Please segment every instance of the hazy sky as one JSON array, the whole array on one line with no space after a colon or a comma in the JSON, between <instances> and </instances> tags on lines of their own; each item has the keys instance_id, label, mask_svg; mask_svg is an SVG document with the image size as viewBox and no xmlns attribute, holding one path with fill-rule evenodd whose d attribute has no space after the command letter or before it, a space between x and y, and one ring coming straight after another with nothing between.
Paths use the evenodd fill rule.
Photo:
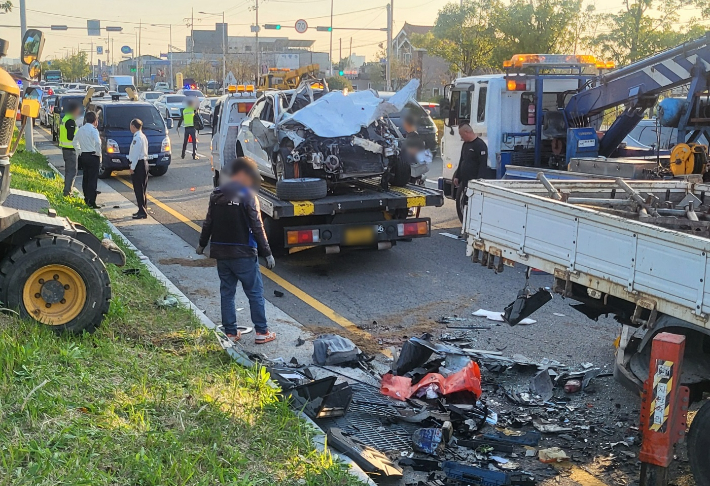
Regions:
<instances>
[{"instance_id":1,"label":"hazy sky","mask_svg":"<svg viewBox=\"0 0 710 486\"><path fill-rule=\"evenodd\" d=\"M83 29L59 32L43 29L47 37L43 58L61 57L79 48L89 50L91 41L106 48L105 34L100 37L88 37L85 27L87 19L100 19L103 26L123 26L123 33L111 33L114 40L114 62L120 60L120 47L126 45L136 48L136 36L140 20L144 22L141 43L141 53L157 55L168 50L169 36L168 24L172 24L172 45L185 50L185 38L190 32L186 25L194 6L195 28L213 28L216 22L221 22L221 13L224 9L230 35L252 35L249 28L255 21L254 0L233 0L229 2L210 0L193 1L184 0L26 0L28 26L66 25ZM283 36L315 40L314 51L329 52L329 33L315 31L316 25L328 25L331 0L259 0L259 23L282 23L282 31L261 29L262 36ZM334 27L367 28L386 27L386 0L334 0ZM394 0L395 33L406 21L412 24L432 25L439 9L448 2L443 0ZM370 60L379 50L378 44L386 39L386 32L368 31L333 30L333 58L338 59L339 38L342 38L343 53L346 57L351 36L354 53L367 55ZM19 57L20 28L0 27L0 36L11 42L9 57ZM19 0L13 0L15 7L11 13L0 16L0 25L19 25ZM597 10L612 11L620 7L618 0L596 0ZM300 17L308 21L309 29L305 34L298 34L292 27ZM219 15L199 14L199 10ZM166 26L150 26L158 23Z\"/></svg>"}]
</instances>

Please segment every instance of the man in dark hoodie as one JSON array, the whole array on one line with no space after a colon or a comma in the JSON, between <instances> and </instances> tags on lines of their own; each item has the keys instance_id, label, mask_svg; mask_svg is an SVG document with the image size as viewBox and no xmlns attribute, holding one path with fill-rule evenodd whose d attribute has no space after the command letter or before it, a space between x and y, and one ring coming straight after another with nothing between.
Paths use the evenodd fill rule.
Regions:
<instances>
[{"instance_id":1,"label":"man in dark hoodie","mask_svg":"<svg viewBox=\"0 0 710 486\"><path fill-rule=\"evenodd\" d=\"M265 234L258 200L253 189L257 187L261 179L256 163L252 159L245 157L239 157L223 169L222 176L227 180L211 193L208 211L203 226L196 254L202 254L206 245L211 242L210 257L216 259L220 285L222 322L225 334L236 342L242 337L237 327L237 319L235 307L235 295L237 286L240 281L249 301L251 316L256 332L255 343L262 344L275 340L275 334L268 330L265 312L265 302L263 294L263 285L257 256L265 257L267 269L275 268L275 262Z\"/></svg>"}]
</instances>

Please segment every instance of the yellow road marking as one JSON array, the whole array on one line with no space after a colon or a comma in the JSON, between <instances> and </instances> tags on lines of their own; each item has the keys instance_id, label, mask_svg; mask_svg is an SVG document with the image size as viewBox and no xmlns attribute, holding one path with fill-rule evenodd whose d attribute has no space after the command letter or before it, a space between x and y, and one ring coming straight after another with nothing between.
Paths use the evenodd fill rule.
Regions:
<instances>
[{"instance_id":1,"label":"yellow road marking","mask_svg":"<svg viewBox=\"0 0 710 486\"><path fill-rule=\"evenodd\" d=\"M373 336L359 328L352 322L329 307L281 277L272 271L262 266L261 271L264 276L276 284L282 287L303 302L322 314L326 317L352 333L365 337L371 338ZM192 220L152 196L148 195L147 199L154 204L191 228L200 233L202 228ZM133 189L133 185L119 176L114 179L119 181L126 186Z\"/></svg>"}]
</instances>

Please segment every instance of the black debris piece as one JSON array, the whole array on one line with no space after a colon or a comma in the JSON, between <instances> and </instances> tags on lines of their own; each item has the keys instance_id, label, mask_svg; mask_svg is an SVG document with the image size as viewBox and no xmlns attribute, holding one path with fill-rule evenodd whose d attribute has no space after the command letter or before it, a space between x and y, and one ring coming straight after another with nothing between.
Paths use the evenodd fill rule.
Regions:
<instances>
[{"instance_id":1,"label":"black debris piece","mask_svg":"<svg viewBox=\"0 0 710 486\"><path fill-rule=\"evenodd\" d=\"M413 470L423 472L432 472L440 470L439 461L434 459L418 458L404 458L399 461L399 465L404 466L411 467Z\"/></svg>"},{"instance_id":2,"label":"black debris piece","mask_svg":"<svg viewBox=\"0 0 710 486\"><path fill-rule=\"evenodd\" d=\"M548 369L544 369L535 375L531 381L530 388L532 392L541 397L543 402L549 401L553 396L553 384Z\"/></svg>"},{"instance_id":3,"label":"black debris piece","mask_svg":"<svg viewBox=\"0 0 710 486\"><path fill-rule=\"evenodd\" d=\"M284 292L278 290L274 290L273 292L275 297L284 297Z\"/></svg>"},{"instance_id":4,"label":"black debris piece","mask_svg":"<svg viewBox=\"0 0 710 486\"><path fill-rule=\"evenodd\" d=\"M402 469L396 465L385 455L379 451L364 444L351 437L347 437L341 429L332 428L327 431L328 444L344 454L351 459L368 474L383 476L391 478L400 478L404 475Z\"/></svg>"},{"instance_id":5,"label":"black debris piece","mask_svg":"<svg viewBox=\"0 0 710 486\"><path fill-rule=\"evenodd\" d=\"M511 473L495 470L481 468L452 461L444 461L442 464L442 469L448 481L457 481L461 484L472 486L535 486L536 482L534 477L526 473Z\"/></svg>"},{"instance_id":6,"label":"black debris piece","mask_svg":"<svg viewBox=\"0 0 710 486\"><path fill-rule=\"evenodd\" d=\"M534 431L529 431L522 435L507 435L499 430L494 433L486 434L482 435L484 440L495 441L502 443L532 446L537 446L541 438L540 432Z\"/></svg>"},{"instance_id":7,"label":"black debris piece","mask_svg":"<svg viewBox=\"0 0 710 486\"><path fill-rule=\"evenodd\" d=\"M546 303L552 299L552 294L548 288L540 288L535 293L531 293L527 286L524 289L520 290L516 299L504 309L503 317L509 324L513 326L519 323L524 319L532 314Z\"/></svg>"},{"instance_id":8,"label":"black debris piece","mask_svg":"<svg viewBox=\"0 0 710 486\"><path fill-rule=\"evenodd\" d=\"M352 341L344 337L332 334L326 334L317 337L314 342L313 362L319 365L341 365L351 363L357 363L361 352Z\"/></svg>"}]
</instances>

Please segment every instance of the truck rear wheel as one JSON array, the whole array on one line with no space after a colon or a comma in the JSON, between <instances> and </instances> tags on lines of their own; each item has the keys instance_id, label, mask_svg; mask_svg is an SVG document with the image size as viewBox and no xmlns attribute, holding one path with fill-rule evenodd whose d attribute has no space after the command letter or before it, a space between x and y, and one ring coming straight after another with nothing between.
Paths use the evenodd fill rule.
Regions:
<instances>
[{"instance_id":1,"label":"truck rear wheel","mask_svg":"<svg viewBox=\"0 0 710 486\"><path fill-rule=\"evenodd\" d=\"M393 165L392 176L390 180L391 184L398 187L403 187L407 185L410 181L411 177L411 166L402 157L398 157Z\"/></svg>"},{"instance_id":2,"label":"truck rear wheel","mask_svg":"<svg viewBox=\"0 0 710 486\"><path fill-rule=\"evenodd\" d=\"M691 424L687 439L687 448L690 465L697 486L710 486L710 463L708 460L708 452L710 449L710 402L706 401L695 415Z\"/></svg>"},{"instance_id":3,"label":"truck rear wheel","mask_svg":"<svg viewBox=\"0 0 710 486\"><path fill-rule=\"evenodd\" d=\"M19 309L21 316L31 318L58 331L77 333L84 331L93 332L108 311L111 297L111 284L106 267L95 252L79 241L66 236L54 235L33 238L13 252L0 263L0 300L9 307Z\"/></svg>"},{"instance_id":4,"label":"truck rear wheel","mask_svg":"<svg viewBox=\"0 0 710 486\"><path fill-rule=\"evenodd\" d=\"M321 199L327 196L327 184L326 180L317 178L297 178L295 179L286 179L278 180L276 186L276 195L280 200L291 201L301 201Z\"/></svg>"}]
</instances>

